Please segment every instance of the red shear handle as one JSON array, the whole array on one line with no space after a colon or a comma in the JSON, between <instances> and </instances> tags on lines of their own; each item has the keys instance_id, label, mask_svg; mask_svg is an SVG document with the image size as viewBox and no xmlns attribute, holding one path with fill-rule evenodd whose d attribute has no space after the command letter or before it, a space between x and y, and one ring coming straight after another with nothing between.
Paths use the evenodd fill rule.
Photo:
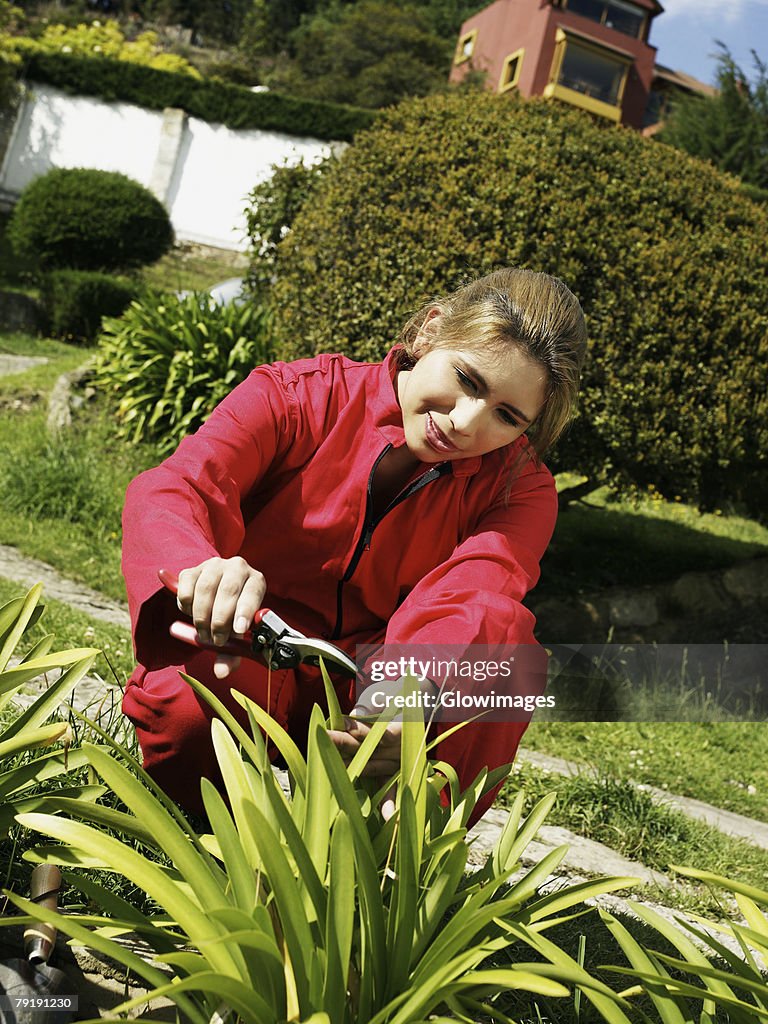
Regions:
<instances>
[{"instance_id":1,"label":"red shear handle","mask_svg":"<svg viewBox=\"0 0 768 1024\"><path fill-rule=\"evenodd\" d=\"M158 576L160 580L166 588L176 596L178 593L178 588L179 578L177 574L165 569L158 569Z\"/></svg>"}]
</instances>

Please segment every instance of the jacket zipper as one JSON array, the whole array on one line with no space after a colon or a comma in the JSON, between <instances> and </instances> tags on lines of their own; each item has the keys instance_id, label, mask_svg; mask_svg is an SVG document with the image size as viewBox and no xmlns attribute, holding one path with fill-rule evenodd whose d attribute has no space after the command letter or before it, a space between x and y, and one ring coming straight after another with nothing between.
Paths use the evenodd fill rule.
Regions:
<instances>
[{"instance_id":1,"label":"jacket zipper","mask_svg":"<svg viewBox=\"0 0 768 1024\"><path fill-rule=\"evenodd\" d=\"M343 621L343 585L350 580L355 571L364 551L369 549L374 530L391 510L426 485L451 471L451 462L442 463L430 469L408 485L384 510L377 519L371 521L372 493L372 486L377 466L393 445L388 444L376 459L369 476L367 488L366 505L363 526L360 537L347 567L337 586L337 615L334 629L330 636L331 641L340 638Z\"/></svg>"}]
</instances>

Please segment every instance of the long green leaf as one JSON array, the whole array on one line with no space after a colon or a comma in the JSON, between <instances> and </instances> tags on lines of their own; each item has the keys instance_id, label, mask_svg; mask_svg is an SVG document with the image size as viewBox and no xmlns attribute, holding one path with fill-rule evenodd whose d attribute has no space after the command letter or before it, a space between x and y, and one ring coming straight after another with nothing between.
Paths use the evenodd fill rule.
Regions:
<instances>
[{"instance_id":1,"label":"long green leaf","mask_svg":"<svg viewBox=\"0 0 768 1024\"><path fill-rule=\"evenodd\" d=\"M440 870L435 872L431 881L425 885L425 892L419 907L413 953L414 958L418 960L440 926L463 878L469 849L464 842L458 842L446 856L439 859Z\"/></svg>"},{"instance_id":2,"label":"long green leaf","mask_svg":"<svg viewBox=\"0 0 768 1024\"><path fill-rule=\"evenodd\" d=\"M62 701L70 694L92 666L99 652L94 649L91 653L81 658L64 671L60 677L48 686L41 696L21 715L6 732L7 737L35 728L50 717L58 708ZM43 659L35 659L35 661L23 664L33 665Z\"/></svg>"},{"instance_id":3,"label":"long green leaf","mask_svg":"<svg viewBox=\"0 0 768 1024\"><path fill-rule=\"evenodd\" d=\"M657 961L639 944L620 921L612 915L601 910L599 915L617 941L632 967L649 975L656 974L658 978L658 983L646 981L643 987L653 1003L663 1024L684 1024L691 1019L690 1009L685 1001L681 1003L672 996L666 986L669 976L659 965Z\"/></svg>"},{"instance_id":4,"label":"long green leaf","mask_svg":"<svg viewBox=\"0 0 768 1024\"><path fill-rule=\"evenodd\" d=\"M201 784L203 802L207 815L219 844L226 868L236 905L248 911L257 904L257 887L253 869L243 848L242 841L222 798L215 786L207 779L202 779Z\"/></svg>"},{"instance_id":5,"label":"long green leaf","mask_svg":"<svg viewBox=\"0 0 768 1024\"><path fill-rule=\"evenodd\" d=\"M214 719L211 724L212 740L217 760L234 818L242 849L253 871L261 868L261 859L255 834L256 829L250 815L249 808L255 797L242 759L229 732L221 721Z\"/></svg>"},{"instance_id":6,"label":"long green leaf","mask_svg":"<svg viewBox=\"0 0 768 1024\"><path fill-rule=\"evenodd\" d=\"M159 801L145 789L129 770L105 752L103 748L84 744L91 763L112 790L135 815L155 838L155 842L173 862L193 890L202 908L218 906L224 902L223 891L225 877L211 857L191 844L189 837Z\"/></svg>"},{"instance_id":7,"label":"long green leaf","mask_svg":"<svg viewBox=\"0 0 768 1024\"><path fill-rule=\"evenodd\" d=\"M264 709L244 695L233 690L232 695L241 705L249 711L272 741L284 759L288 770L297 786L304 792L306 788L306 765L298 747L288 734Z\"/></svg>"},{"instance_id":8,"label":"long green leaf","mask_svg":"<svg viewBox=\"0 0 768 1024\"><path fill-rule=\"evenodd\" d=\"M385 918L377 868L370 837L359 806L356 792L339 754L327 734L321 730L317 735L318 748L340 808L348 817L352 833L359 887L360 967L360 991L358 1012L361 1019L367 1019L386 983L387 963Z\"/></svg>"},{"instance_id":9,"label":"long green leaf","mask_svg":"<svg viewBox=\"0 0 768 1024\"><path fill-rule=\"evenodd\" d=\"M420 849L415 837L416 832L419 827L413 794L410 785L404 784L400 796L400 816L398 824L396 867L397 875L392 887L388 926L388 973L387 998L404 990L409 975L416 928L419 886Z\"/></svg>"},{"instance_id":10,"label":"long green leaf","mask_svg":"<svg viewBox=\"0 0 768 1024\"><path fill-rule=\"evenodd\" d=\"M76 648L69 650L51 653L28 662L24 661L14 667L4 670L0 678L0 694L16 688L34 678L60 668L64 668L77 663L85 659L97 656L99 652L92 648Z\"/></svg>"},{"instance_id":11,"label":"long green leaf","mask_svg":"<svg viewBox=\"0 0 768 1024\"><path fill-rule=\"evenodd\" d=\"M681 875L699 880L709 885L725 889L735 894L738 893L746 896L759 904L768 905L768 892L751 885L707 871L669 864L670 870Z\"/></svg>"},{"instance_id":12,"label":"long green leaf","mask_svg":"<svg viewBox=\"0 0 768 1024\"><path fill-rule=\"evenodd\" d=\"M590 976L586 970L556 944L543 935L523 925L506 920L498 922L499 926L513 936L529 945L550 963L541 965L540 969L551 977L557 978L579 987L608 1024L632 1024L623 1009L632 1009L631 1004L614 992L606 985ZM540 968L528 963L527 970L535 972Z\"/></svg>"},{"instance_id":13,"label":"long green leaf","mask_svg":"<svg viewBox=\"0 0 768 1024\"><path fill-rule=\"evenodd\" d=\"M318 734L327 735L325 731L325 721L319 706L315 705L311 713L308 736L306 800L302 836L311 860L319 878L324 880L326 876L330 845L330 828L339 809L318 748Z\"/></svg>"},{"instance_id":14,"label":"long green leaf","mask_svg":"<svg viewBox=\"0 0 768 1024\"><path fill-rule=\"evenodd\" d=\"M20 640L29 624L42 592L42 584L37 583L27 594L24 598L12 600L0 610L0 636L2 636L2 646L0 646L0 673L3 673Z\"/></svg>"},{"instance_id":15,"label":"long green leaf","mask_svg":"<svg viewBox=\"0 0 768 1024\"><path fill-rule=\"evenodd\" d=\"M147 999L168 998L176 1002L180 995L195 991L215 996L236 1012L242 1020L248 1024L277 1024L281 1017L251 987L234 978L209 971L195 973L189 977L159 986L150 992L120 1004L111 1012L118 1013L126 1013L146 1005Z\"/></svg>"},{"instance_id":16,"label":"long green leaf","mask_svg":"<svg viewBox=\"0 0 768 1024\"><path fill-rule=\"evenodd\" d=\"M521 923L532 924L601 895L621 889L626 889L641 883L641 879L628 876L608 876L572 884L548 894L531 903L521 911L519 918Z\"/></svg>"},{"instance_id":17,"label":"long green leaf","mask_svg":"<svg viewBox=\"0 0 768 1024\"><path fill-rule=\"evenodd\" d=\"M139 886L177 921L195 943L214 938L220 933L209 916L189 899L179 887L169 883L168 874L131 847L88 826L49 815L31 813L16 817L20 824L56 839L101 860L104 864L119 866L119 872ZM214 947L215 953L211 953L211 965L226 975L237 976L238 967L230 951L225 947ZM222 896L220 904L225 902Z\"/></svg>"},{"instance_id":18,"label":"long green leaf","mask_svg":"<svg viewBox=\"0 0 768 1024\"><path fill-rule=\"evenodd\" d=\"M273 809L275 822L285 839L298 871L298 885L304 899L304 904L308 919L315 919L322 924L326 919L328 904L328 894L311 858L309 850L302 835L292 817L281 791L277 785L267 787L267 797Z\"/></svg>"},{"instance_id":19,"label":"long green leaf","mask_svg":"<svg viewBox=\"0 0 768 1024\"><path fill-rule=\"evenodd\" d=\"M628 901L628 906L631 911L657 931L693 965L708 967L710 963L697 945L693 942L678 928L657 912L643 904L633 901ZM714 992L727 996L734 996L733 992L728 985L713 981L710 986ZM708 1007L705 1002L704 1011L714 1014L714 1007Z\"/></svg>"},{"instance_id":20,"label":"long green leaf","mask_svg":"<svg viewBox=\"0 0 768 1024\"><path fill-rule=\"evenodd\" d=\"M278 913L286 944L300 1007L307 1007L309 996L309 979L307 971L311 961L311 955L316 946L316 938L313 934L297 889L294 875L279 839L266 818L253 803L249 809L256 825L255 836Z\"/></svg>"},{"instance_id":21,"label":"long green leaf","mask_svg":"<svg viewBox=\"0 0 768 1024\"><path fill-rule=\"evenodd\" d=\"M343 1021L347 995L347 977L351 966L355 903L355 861L352 831L346 813L342 810L338 815L334 824L331 841L328 889L333 898L328 901L325 923L326 973L323 991L323 1003L333 1021Z\"/></svg>"},{"instance_id":22,"label":"long green leaf","mask_svg":"<svg viewBox=\"0 0 768 1024\"><path fill-rule=\"evenodd\" d=\"M18 922L22 924L28 921L41 921L52 924L61 932L76 940L80 945L94 949L105 954L116 962L122 964L153 986L158 987L167 983L167 978L162 972L126 947L82 926L76 916L50 910L43 906L10 893L6 893L8 900L29 916ZM193 1024L209 1024L208 1018L191 1000L182 997L177 1003ZM16 923L16 919L9 918L5 923L10 925Z\"/></svg>"},{"instance_id":23,"label":"long green leaf","mask_svg":"<svg viewBox=\"0 0 768 1024\"><path fill-rule=\"evenodd\" d=\"M5 758L18 753L55 743L69 732L69 727L67 723L52 723L36 729L31 729L10 739L0 742L0 758Z\"/></svg>"}]
</instances>

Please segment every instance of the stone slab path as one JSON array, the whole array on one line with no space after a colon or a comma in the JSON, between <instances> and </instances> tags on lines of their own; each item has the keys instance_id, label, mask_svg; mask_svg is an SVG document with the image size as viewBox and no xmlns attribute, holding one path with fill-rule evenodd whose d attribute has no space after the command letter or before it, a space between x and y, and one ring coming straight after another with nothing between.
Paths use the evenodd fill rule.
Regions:
<instances>
[{"instance_id":1,"label":"stone slab path","mask_svg":"<svg viewBox=\"0 0 768 1024\"><path fill-rule=\"evenodd\" d=\"M58 600L97 619L130 629L130 621L126 604L112 601L97 591L63 577L58 571L46 563L23 555L14 547L0 544L0 576L16 582L32 585L39 582L43 583L43 594L45 598Z\"/></svg>"},{"instance_id":2,"label":"stone slab path","mask_svg":"<svg viewBox=\"0 0 768 1024\"><path fill-rule=\"evenodd\" d=\"M45 357L22 356L0 353L0 376L6 376L26 371L36 365L47 363L48 359Z\"/></svg>"}]
</instances>

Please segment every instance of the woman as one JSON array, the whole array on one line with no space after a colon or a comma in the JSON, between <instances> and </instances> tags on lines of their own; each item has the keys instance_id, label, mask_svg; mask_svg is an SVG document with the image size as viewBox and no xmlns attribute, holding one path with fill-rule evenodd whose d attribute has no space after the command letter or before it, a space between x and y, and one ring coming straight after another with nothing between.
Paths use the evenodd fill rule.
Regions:
<instances>
[{"instance_id":1,"label":"woman","mask_svg":"<svg viewBox=\"0 0 768 1024\"><path fill-rule=\"evenodd\" d=\"M138 665L127 686L123 709L135 724L147 769L167 792L190 810L200 810L199 777L219 778L210 738L210 713L179 676L180 669L206 683L240 717L243 711L228 692L233 686L259 702L297 738L304 736L311 707L323 694L318 672L307 668L269 673L263 665L186 647L167 636L177 608L156 577L160 568L179 573L178 607L191 616L202 640L217 645L246 629L263 603L308 636L328 638L353 656L357 644L462 645L534 644L532 614L520 603L539 577L539 562L554 529L558 501L553 479L540 460L572 416L587 342L580 304L560 280L525 270L504 268L422 308L404 328L400 342L381 364L359 364L337 354L259 367L218 406L205 425L160 466L138 477L127 490L123 558ZM438 756L454 765L464 787L484 768L511 762L527 721L473 723L441 743ZM371 768L384 774L394 759L397 737L390 736ZM352 723L347 734L331 734L342 751L354 749L366 726ZM337 686L345 711L355 706L348 683Z\"/></svg>"}]
</instances>

